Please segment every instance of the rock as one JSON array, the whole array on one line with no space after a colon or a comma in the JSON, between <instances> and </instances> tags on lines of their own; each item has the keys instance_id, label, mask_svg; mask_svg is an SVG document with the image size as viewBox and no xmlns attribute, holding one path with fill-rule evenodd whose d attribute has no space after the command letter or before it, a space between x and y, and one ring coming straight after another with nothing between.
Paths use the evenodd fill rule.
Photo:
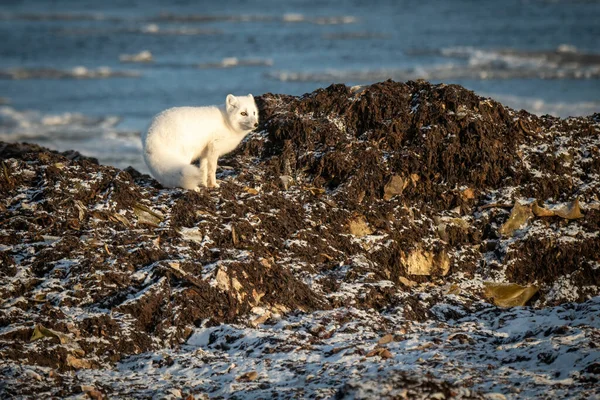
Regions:
<instances>
[{"instance_id":1,"label":"rock","mask_svg":"<svg viewBox=\"0 0 600 400\"><path fill-rule=\"evenodd\" d=\"M156 227L164 220L164 216L159 212L154 211L150 209L150 208L139 203L136 203L133 208L134 212L138 218L138 223L147 224ZM79 217L80 221L85 216L81 214L85 211L85 207L80 202L77 206L80 211Z\"/></svg>"},{"instance_id":2,"label":"rock","mask_svg":"<svg viewBox=\"0 0 600 400\"><path fill-rule=\"evenodd\" d=\"M506 396L500 393L486 393L485 395L484 393L484 398L487 400L506 400Z\"/></svg>"},{"instance_id":3,"label":"rock","mask_svg":"<svg viewBox=\"0 0 600 400\"><path fill-rule=\"evenodd\" d=\"M450 261L447 254L443 251L436 253L418 248L409 253L403 260L403 262L406 266L407 272L410 275L427 275L438 274L443 276L447 275L450 269Z\"/></svg>"},{"instance_id":4,"label":"rock","mask_svg":"<svg viewBox=\"0 0 600 400\"><path fill-rule=\"evenodd\" d=\"M530 299L538 292L539 288L536 286L523 286L515 284L503 283L489 283L485 283L485 288L486 296L492 299L495 304L501 307L506 307L525 306Z\"/></svg>"},{"instance_id":5,"label":"rock","mask_svg":"<svg viewBox=\"0 0 600 400\"><path fill-rule=\"evenodd\" d=\"M413 287L417 285L417 282L411 280L405 277L401 276L398 278L400 283L410 288L411 287Z\"/></svg>"},{"instance_id":6,"label":"rock","mask_svg":"<svg viewBox=\"0 0 600 400\"><path fill-rule=\"evenodd\" d=\"M545 208L538 205L536 200L532 204L532 211L536 217L549 217L554 216L556 215L554 211Z\"/></svg>"},{"instance_id":7,"label":"rock","mask_svg":"<svg viewBox=\"0 0 600 400\"><path fill-rule=\"evenodd\" d=\"M386 344L392 342L393 340L393 335L389 334L387 334L382 337L382 338L378 340L377 344L380 345Z\"/></svg>"},{"instance_id":8,"label":"rock","mask_svg":"<svg viewBox=\"0 0 600 400\"><path fill-rule=\"evenodd\" d=\"M252 326L256 327L266 322L271 316L270 312L266 312L266 313L255 319L251 321Z\"/></svg>"},{"instance_id":9,"label":"rock","mask_svg":"<svg viewBox=\"0 0 600 400\"><path fill-rule=\"evenodd\" d=\"M30 339L32 341L45 337L54 337L58 339L61 344L65 344L71 342L71 338L67 335L63 333L55 331L51 329L46 328L38 323L35 327Z\"/></svg>"},{"instance_id":10,"label":"rock","mask_svg":"<svg viewBox=\"0 0 600 400\"><path fill-rule=\"evenodd\" d=\"M376 348L372 350L366 354L366 357L371 357L378 356L382 358L380 359L388 359L393 357L392 353L387 349L384 347L376 347Z\"/></svg>"},{"instance_id":11,"label":"rock","mask_svg":"<svg viewBox=\"0 0 600 400\"><path fill-rule=\"evenodd\" d=\"M85 393L90 398L94 400L102 400L107 398L102 394L102 392L98 390L94 387L89 385L81 385L81 391Z\"/></svg>"},{"instance_id":12,"label":"rock","mask_svg":"<svg viewBox=\"0 0 600 400\"><path fill-rule=\"evenodd\" d=\"M551 208L545 208L538 205L537 201L532 202L532 210L535 216L540 217L548 217L557 216L568 220L575 219L583 218L584 216L581 211L581 207L578 198L573 201L568 203L555 205Z\"/></svg>"},{"instance_id":13,"label":"rock","mask_svg":"<svg viewBox=\"0 0 600 400\"><path fill-rule=\"evenodd\" d=\"M408 180L396 175L393 175L384 187L384 193L383 200L389 200L395 196L401 194L408 184Z\"/></svg>"},{"instance_id":14,"label":"rock","mask_svg":"<svg viewBox=\"0 0 600 400\"><path fill-rule=\"evenodd\" d=\"M577 199L572 202L568 204L564 205L553 210L556 215L562 218L569 219L577 219L585 217L581 212L580 205L578 199Z\"/></svg>"},{"instance_id":15,"label":"rock","mask_svg":"<svg viewBox=\"0 0 600 400\"><path fill-rule=\"evenodd\" d=\"M34 371L27 369L25 371L24 369L24 374L27 378L32 379L39 381L41 381L43 380L42 376Z\"/></svg>"},{"instance_id":16,"label":"rock","mask_svg":"<svg viewBox=\"0 0 600 400\"><path fill-rule=\"evenodd\" d=\"M355 236L360 237L372 234L373 232L368 223L364 215L356 215L348 221L348 228L350 233Z\"/></svg>"},{"instance_id":17,"label":"rock","mask_svg":"<svg viewBox=\"0 0 600 400\"><path fill-rule=\"evenodd\" d=\"M237 381L244 382L248 382L256 380L258 377L258 373L255 371L252 371L245 373L236 378Z\"/></svg>"},{"instance_id":18,"label":"rock","mask_svg":"<svg viewBox=\"0 0 600 400\"><path fill-rule=\"evenodd\" d=\"M531 204L523 205L517 201L512 209L511 213L508 219L502 226L499 231L503 235L508 236L512 236L514 232L522 227L533 216Z\"/></svg>"},{"instance_id":19,"label":"rock","mask_svg":"<svg viewBox=\"0 0 600 400\"><path fill-rule=\"evenodd\" d=\"M229 291L230 289L230 281L229 277L226 272L222 269L218 269L216 276L217 285L221 290L225 291Z\"/></svg>"},{"instance_id":20,"label":"rock","mask_svg":"<svg viewBox=\"0 0 600 400\"><path fill-rule=\"evenodd\" d=\"M74 368L75 369L88 369L92 368L92 364L90 361L83 359L78 358L71 355L67 355L66 361L67 365Z\"/></svg>"},{"instance_id":21,"label":"rock","mask_svg":"<svg viewBox=\"0 0 600 400\"><path fill-rule=\"evenodd\" d=\"M288 190L289 188L293 183L293 179L291 176L287 175L281 175L280 177L279 175L280 182L284 190Z\"/></svg>"},{"instance_id":22,"label":"rock","mask_svg":"<svg viewBox=\"0 0 600 400\"><path fill-rule=\"evenodd\" d=\"M467 200L471 200L475 198L475 194L473 189L469 188L467 188L461 192L461 196L465 199Z\"/></svg>"}]
</instances>

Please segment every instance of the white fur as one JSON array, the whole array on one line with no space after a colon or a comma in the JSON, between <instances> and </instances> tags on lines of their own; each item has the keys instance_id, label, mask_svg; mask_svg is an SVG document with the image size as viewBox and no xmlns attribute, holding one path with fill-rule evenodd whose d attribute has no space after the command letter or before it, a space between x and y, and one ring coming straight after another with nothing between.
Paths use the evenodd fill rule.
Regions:
<instances>
[{"instance_id":1,"label":"white fur","mask_svg":"<svg viewBox=\"0 0 600 400\"><path fill-rule=\"evenodd\" d=\"M201 186L218 187L216 179L216 170L218 157L234 150L245 136L258 126L258 111L252 95L238 97L228 94L225 104L218 106L196 107L177 107L165 110L154 117L146 133L142 134L144 158L153 176L165 187L179 187L196 190ZM200 158L200 168L191 163Z\"/></svg>"}]
</instances>

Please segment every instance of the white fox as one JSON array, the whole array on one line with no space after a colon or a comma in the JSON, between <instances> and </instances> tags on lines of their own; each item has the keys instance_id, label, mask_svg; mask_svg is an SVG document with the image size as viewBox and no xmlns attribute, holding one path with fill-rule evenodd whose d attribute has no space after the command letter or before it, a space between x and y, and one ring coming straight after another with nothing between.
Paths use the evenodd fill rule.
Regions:
<instances>
[{"instance_id":1,"label":"white fox","mask_svg":"<svg viewBox=\"0 0 600 400\"><path fill-rule=\"evenodd\" d=\"M252 94L237 97L229 93L224 105L200 107L176 107L165 110L154 117L146 133L142 133L142 142L145 161L155 179L166 187L179 187L187 189L199 190L201 186L212 187L219 187L216 180L216 170L218 157L234 150L245 136L258 126L258 111ZM191 164L200 158L200 167Z\"/></svg>"}]
</instances>

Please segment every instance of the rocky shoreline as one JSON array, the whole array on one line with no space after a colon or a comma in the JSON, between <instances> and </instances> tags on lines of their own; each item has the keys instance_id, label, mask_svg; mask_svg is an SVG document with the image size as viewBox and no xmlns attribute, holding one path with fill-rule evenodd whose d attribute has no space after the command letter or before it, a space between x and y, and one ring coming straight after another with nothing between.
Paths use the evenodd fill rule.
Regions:
<instances>
[{"instance_id":1,"label":"rocky shoreline","mask_svg":"<svg viewBox=\"0 0 600 400\"><path fill-rule=\"evenodd\" d=\"M329 398L499 398L572 396L585 399L600 395L596 386L600 372L600 115L563 119L513 110L455 85L433 85L423 81L403 83L389 81L364 87L331 86L300 97L266 94L257 98L262 124L237 151L220 161L221 189L198 192L161 188L153 179L132 169L119 170L73 152L57 153L35 145L0 143L0 368L2 397L56 397L259 398Z\"/></svg>"}]
</instances>

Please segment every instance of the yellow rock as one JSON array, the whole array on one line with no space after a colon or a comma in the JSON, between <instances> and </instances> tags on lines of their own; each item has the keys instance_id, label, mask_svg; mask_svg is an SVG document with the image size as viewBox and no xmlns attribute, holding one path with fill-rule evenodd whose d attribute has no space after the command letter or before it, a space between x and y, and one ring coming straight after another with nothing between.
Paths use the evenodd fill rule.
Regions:
<instances>
[{"instance_id":1,"label":"yellow rock","mask_svg":"<svg viewBox=\"0 0 600 400\"><path fill-rule=\"evenodd\" d=\"M363 215L357 215L348 221L348 228L351 234L355 236L361 237L366 235L370 235L373 231L369 226L366 219Z\"/></svg>"},{"instance_id":2,"label":"yellow rock","mask_svg":"<svg viewBox=\"0 0 600 400\"><path fill-rule=\"evenodd\" d=\"M393 335L389 334L385 334L382 338L381 337L377 343L380 345L386 344L392 342L393 340Z\"/></svg>"},{"instance_id":3,"label":"yellow rock","mask_svg":"<svg viewBox=\"0 0 600 400\"><path fill-rule=\"evenodd\" d=\"M258 377L258 373L255 371L252 371L245 373L235 379L238 381L245 382L252 381L256 380Z\"/></svg>"},{"instance_id":4,"label":"yellow rock","mask_svg":"<svg viewBox=\"0 0 600 400\"><path fill-rule=\"evenodd\" d=\"M384 187L384 193L383 200L389 200L395 196L401 194L408 184L408 181L397 175L393 175Z\"/></svg>"},{"instance_id":5,"label":"yellow rock","mask_svg":"<svg viewBox=\"0 0 600 400\"><path fill-rule=\"evenodd\" d=\"M217 287L222 290L225 291L229 291L230 287L229 278L227 274L224 270L220 269L219 269L216 274Z\"/></svg>"},{"instance_id":6,"label":"yellow rock","mask_svg":"<svg viewBox=\"0 0 600 400\"><path fill-rule=\"evenodd\" d=\"M71 342L71 338L67 335L61 332L56 331L45 327L39 324L35 326L35 327L31 337L29 341L34 341L46 337L53 337L58 338L61 344L66 344Z\"/></svg>"},{"instance_id":7,"label":"yellow rock","mask_svg":"<svg viewBox=\"0 0 600 400\"><path fill-rule=\"evenodd\" d=\"M252 296L254 300L254 304L257 305L261 302L260 301L265 294L265 292L258 292L254 289L252 289Z\"/></svg>"},{"instance_id":8,"label":"yellow rock","mask_svg":"<svg viewBox=\"0 0 600 400\"><path fill-rule=\"evenodd\" d=\"M92 365L90 361L84 359L80 359L73 356L69 354L68 356L67 354L67 365L68 365L76 369L88 369L92 368Z\"/></svg>"},{"instance_id":9,"label":"yellow rock","mask_svg":"<svg viewBox=\"0 0 600 400\"><path fill-rule=\"evenodd\" d=\"M577 199L572 202L562 206L554 210L555 214L560 217L567 219L578 219L583 217L583 214L581 212L580 205L578 199Z\"/></svg>"},{"instance_id":10,"label":"yellow rock","mask_svg":"<svg viewBox=\"0 0 600 400\"><path fill-rule=\"evenodd\" d=\"M413 287L417 285L417 282L416 282L405 277L399 277L399 282L408 287Z\"/></svg>"},{"instance_id":11,"label":"yellow rock","mask_svg":"<svg viewBox=\"0 0 600 400\"><path fill-rule=\"evenodd\" d=\"M473 190L474 189L468 188L463 191L462 191L461 195L463 198L468 200L473 199L475 198L475 194Z\"/></svg>"},{"instance_id":12,"label":"yellow rock","mask_svg":"<svg viewBox=\"0 0 600 400\"><path fill-rule=\"evenodd\" d=\"M447 275L450 269L450 261L448 255L443 251L436 254L432 252L417 248L410 253L403 261L407 268L408 275L423 275L427 276L437 272L443 276Z\"/></svg>"},{"instance_id":13,"label":"yellow rock","mask_svg":"<svg viewBox=\"0 0 600 400\"><path fill-rule=\"evenodd\" d=\"M574 201L556 206L552 208L545 208L538 205L536 201L533 202L532 209L533 213L538 217L545 217L558 216L565 219L576 219L583 218L584 216L581 211L581 207L578 199L575 199Z\"/></svg>"},{"instance_id":14,"label":"yellow rock","mask_svg":"<svg viewBox=\"0 0 600 400\"><path fill-rule=\"evenodd\" d=\"M524 226L529 219L533 216L532 208L531 204L522 205L516 200L508 220L503 224L499 231L503 236L512 236L514 232Z\"/></svg>"},{"instance_id":15,"label":"yellow rock","mask_svg":"<svg viewBox=\"0 0 600 400\"><path fill-rule=\"evenodd\" d=\"M268 320L271 316L271 312L267 310L260 316L250 322L252 326L256 327L261 324L262 324Z\"/></svg>"},{"instance_id":16,"label":"yellow rock","mask_svg":"<svg viewBox=\"0 0 600 400\"><path fill-rule=\"evenodd\" d=\"M489 282L485 283L485 296L491 299L495 305L502 307L508 307L523 306L536 294L539 289L537 286L522 286L517 284L505 283L494 283Z\"/></svg>"},{"instance_id":17,"label":"yellow rock","mask_svg":"<svg viewBox=\"0 0 600 400\"><path fill-rule=\"evenodd\" d=\"M244 187L243 190L252 195L256 195L260 192L257 189L249 187Z\"/></svg>"},{"instance_id":18,"label":"yellow rock","mask_svg":"<svg viewBox=\"0 0 600 400\"><path fill-rule=\"evenodd\" d=\"M534 201L532 206L532 210L535 216L540 217L548 217L556 215L553 211L543 207L540 207L537 203L537 201Z\"/></svg>"},{"instance_id":19,"label":"yellow rock","mask_svg":"<svg viewBox=\"0 0 600 400\"><path fill-rule=\"evenodd\" d=\"M148 207L140 203L136 203L133 208L134 213L138 218L138 223L145 224L156 227L164 220L164 216L160 213L152 210Z\"/></svg>"}]
</instances>

